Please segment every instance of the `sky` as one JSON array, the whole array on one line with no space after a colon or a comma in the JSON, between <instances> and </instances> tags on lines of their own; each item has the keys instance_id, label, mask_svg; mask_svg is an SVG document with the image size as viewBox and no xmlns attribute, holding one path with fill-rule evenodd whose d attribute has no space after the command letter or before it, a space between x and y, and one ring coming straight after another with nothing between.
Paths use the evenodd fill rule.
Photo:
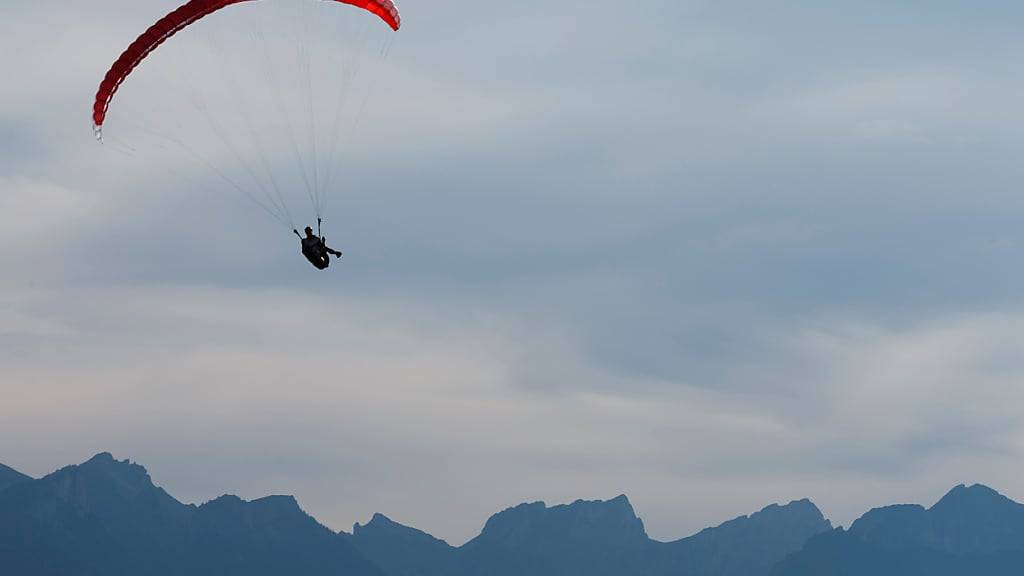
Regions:
<instances>
[{"instance_id":1,"label":"sky","mask_svg":"<svg viewBox=\"0 0 1024 576\"><path fill-rule=\"evenodd\" d=\"M224 49L245 93L262 57L239 48L254 22L275 22L300 2L276 0L235 7L167 43L129 79L111 108L106 145L94 140L88 115L97 84L126 43L176 4L169 0L95 1L85 7L54 0L5 0L0 7L0 429L0 462L37 477L105 450L145 465L157 483L183 501L200 503L228 492L249 498L285 493L327 526L345 530L379 512L459 545L477 534L490 514L523 501L566 502L627 494L653 537L669 541L773 503L810 497L835 524L847 524L871 507L896 502L932 503L955 484L981 482L1024 501L1024 274L1018 264L1024 243L1021 95L1024 9L1019 3L958 1L762 2L655 0L642 5L594 0L475 3L455 0L403 1L403 24L384 57L370 48L366 106L344 152L347 167L329 187L328 238L346 254L324 274L309 268L289 231L232 191L229 181L253 191L198 104L175 100L184 84L203 88L218 75L210 49ZM254 130L270 140L250 161L287 172L292 160L284 118L268 112L273 92L251 95ZM128 124L155 122L204 154L162 154ZM294 35L271 33L266 45L285 54ZM241 124L224 122L237 141L250 142ZM323 17L331 49L346 46ZM340 75L313 73L319 86L332 87Z\"/></svg>"}]
</instances>

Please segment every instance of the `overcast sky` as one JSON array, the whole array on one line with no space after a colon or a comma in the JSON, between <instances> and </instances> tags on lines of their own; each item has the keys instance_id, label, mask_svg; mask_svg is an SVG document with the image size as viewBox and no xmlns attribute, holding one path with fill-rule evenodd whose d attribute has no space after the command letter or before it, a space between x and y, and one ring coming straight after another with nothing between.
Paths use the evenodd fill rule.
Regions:
<instances>
[{"instance_id":1,"label":"overcast sky","mask_svg":"<svg viewBox=\"0 0 1024 576\"><path fill-rule=\"evenodd\" d=\"M101 1L5 0L0 7L0 396L0 461L36 477L104 450L146 465L156 482L181 500L199 503L228 492L247 498L288 492L324 524L344 530L378 512L460 544L477 533L490 513L523 501L561 502L628 495L654 538L674 539L774 502L810 497L837 523L846 525L869 507L892 502L933 502L954 484L981 482L1024 500L1024 276L1022 79L1024 7L1015 1L759 2L656 0L640 5L602 0L404 1L404 24L385 58L369 55L377 77L343 176L330 192L329 237L347 256L319 274L298 255L297 241L194 158L155 158L128 134L101 146L93 138L88 114L97 83L126 43L175 4L174 0ZM201 85L208 51L272 10L287 14L290 1L236 6L167 43L114 100L108 131L146 116L144 103L175 90L182 75ZM197 121L197 107L172 103L155 115L168 126ZM282 136L264 157L274 167L292 162ZM209 134L182 130L189 142L217 143Z\"/></svg>"}]
</instances>

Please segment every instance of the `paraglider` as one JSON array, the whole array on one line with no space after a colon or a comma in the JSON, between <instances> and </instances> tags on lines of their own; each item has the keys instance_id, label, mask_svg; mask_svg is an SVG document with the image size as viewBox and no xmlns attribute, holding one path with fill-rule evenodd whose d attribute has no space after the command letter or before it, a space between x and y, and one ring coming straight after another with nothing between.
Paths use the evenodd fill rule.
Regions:
<instances>
[{"instance_id":1,"label":"paraglider","mask_svg":"<svg viewBox=\"0 0 1024 576\"><path fill-rule=\"evenodd\" d=\"M121 55L106 74L97 92L93 108L93 120L97 137L102 137L102 128L111 102L116 92L129 75L155 50L174 35L203 18L228 6L255 0L190 0L158 21L135 40ZM396 4L391 0L326 0L354 6L368 11L378 16L396 32L401 26L401 20Z\"/></svg>"},{"instance_id":2,"label":"paraglider","mask_svg":"<svg viewBox=\"0 0 1024 576\"><path fill-rule=\"evenodd\" d=\"M249 113L245 100L260 91L237 83L228 66L225 77L239 103L237 107L248 128L248 133L234 133L224 127L224 117L210 112L204 104L196 107L208 117L211 131L223 142L227 157L234 157L254 186L243 184L231 177L218 154L203 154L193 149L192 134L168 135L157 129L142 128L149 134L178 146L244 195L300 238L302 254L318 270L328 269L331 255L341 259L342 252L329 247L320 231L323 189L334 185L332 155L336 152L342 107L348 99L330 93L320 94L314 87L308 55L324 53L304 45L307 39L298 34L294 40L300 60L295 68L305 73L304 82L289 83L277 82L275 69L265 62L267 53L240 52L265 65L271 95L278 106L276 111L258 109L254 115ZM104 143L104 127L116 94L125 82L154 51L177 34L210 15L237 4L264 5L256 0L189 0L157 21L134 40L113 63L99 85L92 108L92 121L96 138ZM268 158L266 146L259 142L259 136L281 133L269 128L283 116L288 141L292 146L307 195L316 213L318 230L306 227L304 237L293 224L285 192L293 187L285 185L275 174L284 167ZM394 0L293 0L297 8L344 4L369 13L397 32L402 20ZM327 112L334 122L318 122L315 118L314 99L331 103L337 108ZM290 123L286 101L305 108L308 116L305 123ZM240 140L252 143L257 161L246 158L236 143ZM359 67L357 63L348 69L338 69L341 89ZM290 101L280 95L289 85L305 91ZM325 138L319 138L314 131L322 125L334 128ZM300 131L307 126L309 131L306 138L291 133L292 128ZM262 31L253 30L253 37L263 40ZM326 152L326 162L321 162L317 156ZM308 149L300 150L300 143L306 143ZM256 191L264 193L262 199L256 197ZM259 47L268 51L268 44Z\"/></svg>"},{"instance_id":3,"label":"paraglider","mask_svg":"<svg viewBox=\"0 0 1024 576\"><path fill-rule=\"evenodd\" d=\"M328 268L330 264L330 256L333 255L340 259L343 255L342 252L333 249L327 246L325 237L321 235L314 235L312 228L308 226L304 229L305 237L299 234L298 230L293 230L296 236L300 237L302 253L313 266L320 270L324 270Z\"/></svg>"}]
</instances>

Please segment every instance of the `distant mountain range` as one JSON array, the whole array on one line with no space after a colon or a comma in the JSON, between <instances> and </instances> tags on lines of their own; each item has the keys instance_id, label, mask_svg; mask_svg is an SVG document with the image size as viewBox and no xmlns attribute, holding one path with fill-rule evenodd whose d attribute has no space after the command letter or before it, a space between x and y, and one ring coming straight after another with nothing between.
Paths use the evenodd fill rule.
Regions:
<instances>
[{"instance_id":1,"label":"distant mountain range","mask_svg":"<svg viewBox=\"0 0 1024 576\"><path fill-rule=\"evenodd\" d=\"M748 517L741 517L688 538L664 544L649 538L625 495L608 501L580 501L550 508L539 502L514 507L490 517L480 535L458 549L415 529L404 527L378 514L365 526L356 525L349 541L390 576L557 575L563 576L682 575L742 576L765 573L788 553L799 549L808 537L832 529L815 505L805 500L782 506L774 505Z\"/></svg>"},{"instance_id":2,"label":"distant mountain range","mask_svg":"<svg viewBox=\"0 0 1024 576\"><path fill-rule=\"evenodd\" d=\"M872 510L846 530L834 529L808 499L770 507L680 540L661 542L650 539L625 495L606 501L582 501L551 507L539 502L519 505L490 517L480 535L459 548L379 514L350 533L334 533L301 510L292 496L274 496L249 502L228 495L199 506L182 504L153 484L143 467L103 453L82 464L64 468L37 480L0 465L0 574L24 576L155 576L188 575L475 576L645 576L957 575L1024 575L1024 507L983 486L957 487L932 508L897 506Z\"/></svg>"},{"instance_id":3,"label":"distant mountain range","mask_svg":"<svg viewBox=\"0 0 1024 576\"><path fill-rule=\"evenodd\" d=\"M887 576L1019 576L1024 574L1024 507L987 487L976 485L971 487L957 486L929 510L916 505L900 505L874 509L857 520L848 531L837 530L812 537L801 551L788 557L771 571L772 576L866 575Z\"/></svg>"}]
</instances>

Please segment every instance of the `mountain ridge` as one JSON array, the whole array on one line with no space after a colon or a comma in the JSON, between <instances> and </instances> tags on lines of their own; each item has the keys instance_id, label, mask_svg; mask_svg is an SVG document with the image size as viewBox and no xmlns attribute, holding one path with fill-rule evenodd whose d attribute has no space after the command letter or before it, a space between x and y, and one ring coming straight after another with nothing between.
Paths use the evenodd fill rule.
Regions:
<instances>
[{"instance_id":1,"label":"mountain ridge","mask_svg":"<svg viewBox=\"0 0 1024 576\"><path fill-rule=\"evenodd\" d=\"M608 500L582 500L550 506L540 501L511 506L489 517L479 535L457 548L418 530L397 523L378 513L365 525L355 524L351 538L358 549L393 576L468 576L484 573L495 576L530 574L603 576L638 573L665 576L713 574L719 576L746 575L757 572L766 574L771 566L802 545L808 535L831 529L831 525L808 499L772 505L752 514L741 516L688 537L669 542L651 540L625 494ZM740 549L733 562L724 557Z\"/></svg>"},{"instance_id":2,"label":"mountain ridge","mask_svg":"<svg viewBox=\"0 0 1024 576\"><path fill-rule=\"evenodd\" d=\"M773 569L772 576L809 576L817 574L870 574L878 576L948 576L970 574L978 576L1019 575L1024 562L1024 507L985 485L957 485L930 508L915 504L900 504L872 509L856 520L848 530L839 529L810 538L800 551L790 555Z\"/></svg>"},{"instance_id":3,"label":"mountain ridge","mask_svg":"<svg viewBox=\"0 0 1024 576\"><path fill-rule=\"evenodd\" d=\"M237 573L258 576L278 574L313 575L336 573L352 576L385 576L348 542L304 513L292 496L274 496L248 502L234 496L223 496L199 506L181 503L155 485L143 466L115 459L108 453L100 453L82 464L67 466L37 480L19 483L0 493L0 572L27 576L73 574L86 576L142 574L161 576L188 574L200 576Z\"/></svg>"},{"instance_id":4,"label":"mountain ridge","mask_svg":"<svg viewBox=\"0 0 1024 576\"><path fill-rule=\"evenodd\" d=\"M1016 575L1024 562L1024 506L981 484L956 486L931 507L904 504L871 509L846 529L834 527L808 498L769 506L667 543L650 538L643 523L625 494L606 500L582 500L549 506L541 501L515 505L489 516L477 537L458 547L377 513L365 524L354 523L351 533L332 531L302 509L295 496L273 495L249 501L227 494L198 505L181 503L156 484L143 466L103 452L78 465L66 466L37 480L0 466L0 480L11 478L5 490L0 484L0 573L33 576L146 574L156 576L244 573L248 576L269 576L273 574L360 576L799 576L814 574L941 576L969 573L984 576Z\"/></svg>"}]
</instances>

